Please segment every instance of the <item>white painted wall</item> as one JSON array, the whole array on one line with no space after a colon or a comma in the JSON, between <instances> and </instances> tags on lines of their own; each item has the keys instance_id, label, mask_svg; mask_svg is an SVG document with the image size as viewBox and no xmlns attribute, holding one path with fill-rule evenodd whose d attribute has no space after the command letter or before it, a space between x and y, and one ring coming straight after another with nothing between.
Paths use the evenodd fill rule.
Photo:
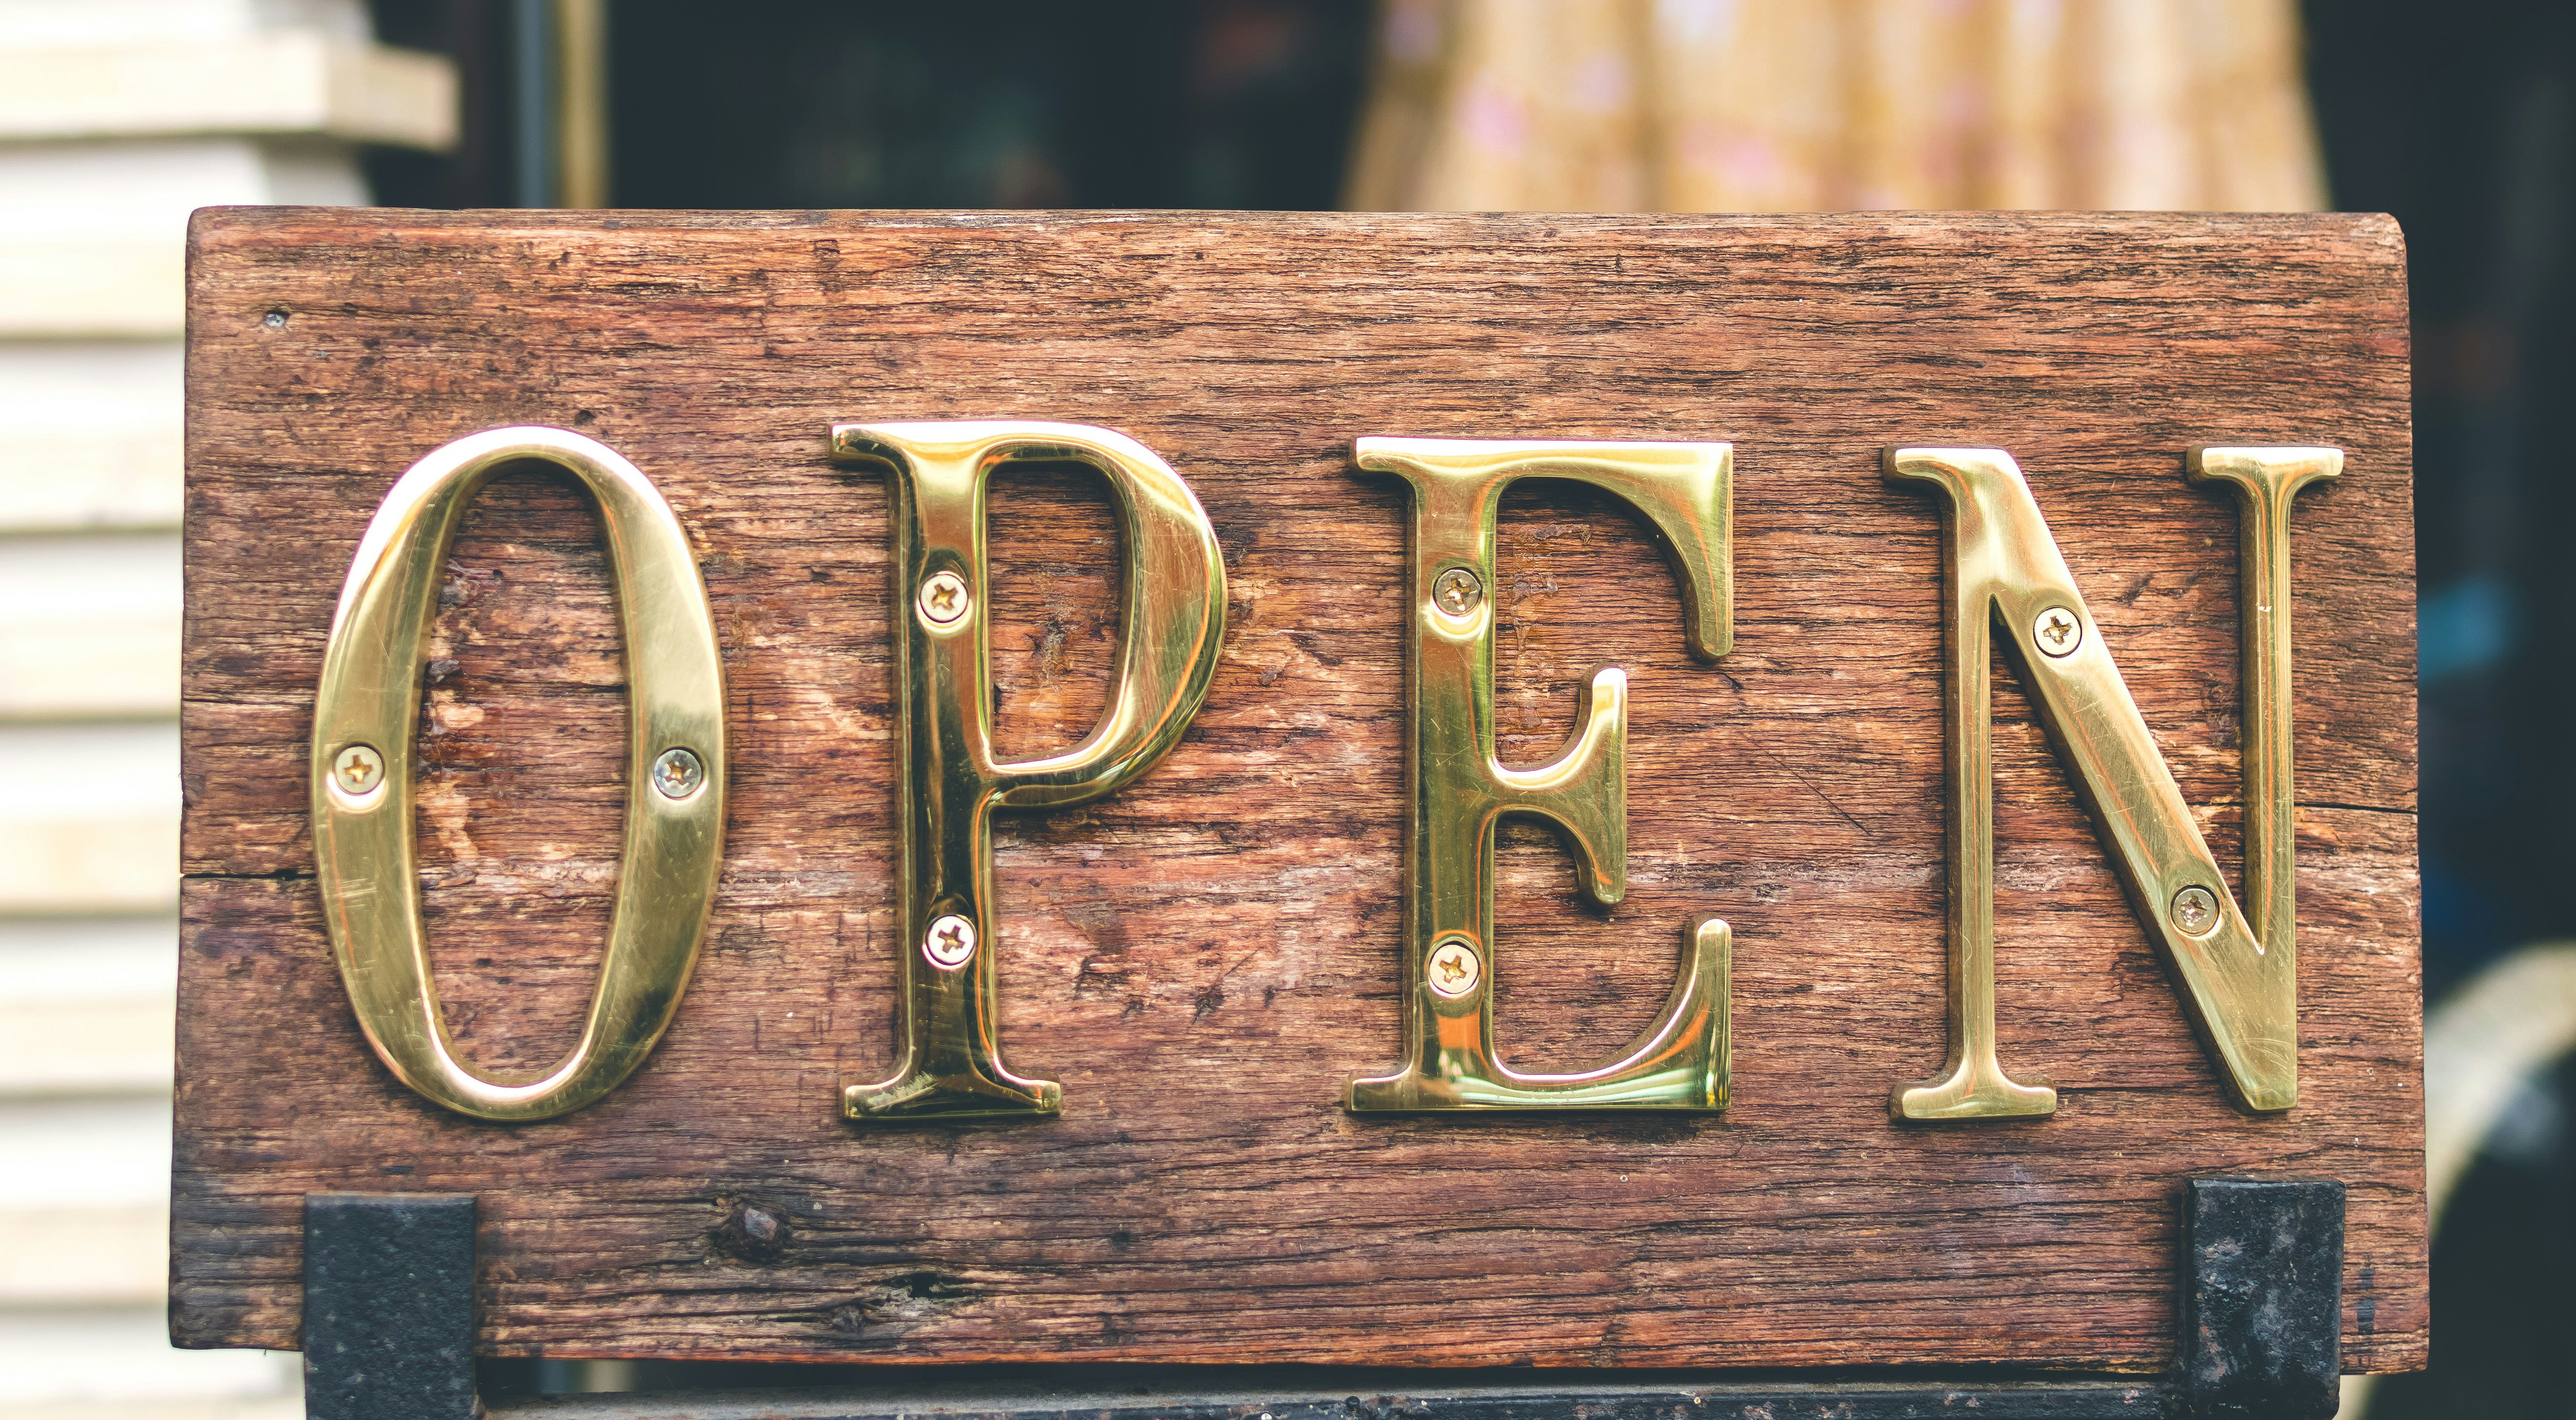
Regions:
<instances>
[{"instance_id":1,"label":"white painted wall","mask_svg":"<svg viewBox=\"0 0 2576 1420\"><path fill-rule=\"evenodd\" d=\"M365 202L353 141L445 145L456 127L454 77L441 60L374 47L360 0L0 0L0 1239L0 1420L283 1420L303 1414L294 1356L247 1352L182 1352L168 1345L165 1312L176 885L184 228L192 209L219 204Z\"/></svg>"}]
</instances>

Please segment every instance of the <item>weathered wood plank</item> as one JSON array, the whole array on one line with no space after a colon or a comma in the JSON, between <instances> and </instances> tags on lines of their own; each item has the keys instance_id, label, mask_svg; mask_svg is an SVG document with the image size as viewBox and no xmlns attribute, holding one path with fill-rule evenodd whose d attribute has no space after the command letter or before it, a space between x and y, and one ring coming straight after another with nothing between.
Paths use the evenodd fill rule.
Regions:
<instances>
[{"instance_id":1,"label":"weathered wood plank","mask_svg":"<svg viewBox=\"0 0 2576 1420\"><path fill-rule=\"evenodd\" d=\"M2425 1354L2405 313L2396 230L2370 218L567 217L264 211L200 223L192 304L186 884L174 1328L185 1344L294 1344L297 1199L310 1188L473 1189L486 1197L486 1343L493 1351L928 1361L1073 1359L1696 1365L2007 1362L2146 1369L2170 1353L2175 1190L2186 1175L2235 1170L2333 1176L2351 1187L2346 1361L2402 1369ZM509 421L565 424L610 442L656 478L698 542L725 649L737 740L727 872L701 973L658 1055L608 1102L560 1121L504 1128L443 1115L392 1083L355 1032L319 926L303 804L303 740L337 581L376 501L405 464L449 437ZM1066 1115L1046 1124L858 1129L836 1118L834 1088L887 1060L895 995L884 490L821 456L831 419L997 415L1098 422L1143 439L1192 482L1226 544L1232 612L1217 683L1187 739L1139 785L1078 812L1006 821L999 852L1008 1058L1066 1082ZM1996 443L2016 453L2222 864L2238 855L2234 512L2180 478L2188 443L2337 443L2351 471L2297 511L2303 1105L2265 1120L2229 1108L2007 668L1996 711L2004 1059L2066 1092L2055 1120L2010 1128L1895 1128L1884 1098L1943 1056L1939 529L1930 501L1880 483L1879 445ZM1499 597L1506 757L1552 752L1592 665L1633 674L1631 896L1609 914L1575 904L1561 849L1533 829L1506 842L1501 1016L1517 1065L1575 1062L1623 1041L1661 999L1680 921L1713 910L1736 925L1736 1106L1722 1119L1351 1119L1337 1089L1395 1052L1402 786L1401 496L1344 466L1348 438L1365 434L1737 440L1737 650L1715 666L1686 658L1671 578L1632 521L1580 492L1536 486L1509 509ZM535 1069L568 1044L600 947L616 865L623 671L596 529L576 495L538 476L488 493L458 547L428 675L420 810L424 893L449 1013L473 1059ZM1023 749L1072 741L1096 711L1114 645L1115 524L1084 477L1031 470L996 505L1004 738ZM746 1252L723 1226L747 1202L788 1220L783 1247Z\"/></svg>"}]
</instances>

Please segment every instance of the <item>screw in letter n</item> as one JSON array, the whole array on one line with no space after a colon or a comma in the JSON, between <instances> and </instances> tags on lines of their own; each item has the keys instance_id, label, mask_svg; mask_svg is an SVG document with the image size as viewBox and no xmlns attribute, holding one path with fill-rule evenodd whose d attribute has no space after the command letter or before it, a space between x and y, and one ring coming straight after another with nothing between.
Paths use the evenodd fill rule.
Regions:
<instances>
[{"instance_id":1,"label":"screw in letter n","mask_svg":"<svg viewBox=\"0 0 2576 1420\"><path fill-rule=\"evenodd\" d=\"M1351 1081L1345 1103L1354 1112L1525 1109L1722 1110L1727 1100L1730 929L1707 916L1685 927L1679 976L1659 1017L1613 1060L1565 1074L1517 1073L1498 1059L1493 1024L1495 828L1500 817L1520 812L1550 820L1566 835L1588 895L1607 904L1624 895L1626 675L1615 667L1597 670L1582 697L1572 738L1554 761L1529 770L1502 767L1495 751L1493 586L1499 504L1509 485L1527 477L1573 480L1609 491L1642 511L1665 544L1681 581L1689 649L1712 660L1729 650L1731 446L1723 443L1502 442L1367 438L1355 444L1360 469L1404 477L1414 493L1409 637L1411 790L1403 978L1407 1058L1395 1074Z\"/></svg>"},{"instance_id":2,"label":"screw in letter n","mask_svg":"<svg viewBox=\"0 0 2576 1420\"><path fill-rule=\"evenodd\" d=\"M2292 788L2289 515L2293 497L2308 484L2340 474L2343 454L2334 448L2208 448L2189 451L2189 478L2229 486L2240 506L2246 910L2239 909L2126 686L2016 463L2003 449L1889 448L1884 461L1890 482L1928 484L1942 497L1946 534L1949 1011L1950 1060L1940 1078L1895 1090L1891 1111L1904 1120L1953 1120L2052 1114L2055 1090L2007 1076L1996 1055L1993 917L1994 847L1990 729L1989 634L2000 623L2016 651L2044 724L2100 825L2143 925L2179 983L2184 1003L2239 1104L2255 1113L2285 1110L2296 1104L2295 800Z\"/></svg>"}]
</instances>

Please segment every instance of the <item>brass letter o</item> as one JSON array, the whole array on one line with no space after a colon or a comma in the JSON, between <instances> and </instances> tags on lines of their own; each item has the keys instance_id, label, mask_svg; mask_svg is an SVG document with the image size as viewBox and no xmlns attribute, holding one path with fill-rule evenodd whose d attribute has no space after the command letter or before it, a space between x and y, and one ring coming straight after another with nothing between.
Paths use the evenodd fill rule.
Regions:
<instances>
[{"instance_id":1,"label":"brass letter o","mask_svg":"<svg viewBox=\"0 0 2576 1420\"><path fill-rule=\"evenodd\" d=\"M404 1084L439 1105L483 1120L524 1121L556 1116L595 1102L616 1088L647 1056L674 1016L695 962L721 868L727 774L721 665L709 604L683 528L654 485L624 457L584 435L539 426L480 432L446 444L415 463L385 497L357 550L334 617L318 693L311 751L311 801L317 870L329 935L358 1021L378 1055ZM446 555L469 502L500 468L525 459L552 463L576 475L597 501L611 552L630 678L628 789L621 868L607 951L578 1044L541 1079L511 1086L483 1078L456 1058L427 955L415 868L411 785L425 632L434 611Z\"/></svg>"}]
</instances>

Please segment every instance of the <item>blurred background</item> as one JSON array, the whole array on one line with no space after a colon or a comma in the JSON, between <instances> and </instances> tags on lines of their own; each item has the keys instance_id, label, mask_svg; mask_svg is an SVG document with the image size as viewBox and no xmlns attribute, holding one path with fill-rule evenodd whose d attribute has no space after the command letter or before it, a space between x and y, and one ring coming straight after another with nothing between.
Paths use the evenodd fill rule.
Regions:
<instances>
[{"instance_id":1,"label":"blurred background","mask_svg":"<svg viewBox=\"0 0 2576 1420\"><path fill-rule=\"evenodd\" d=\"M838 0L0 0L0 1240L0 1420L269 1420L301 1414L293 1357L171 1351L163 1331L176 827L183 221L198 205L276 202L465 207L1054 207L1797 210L2006 207L2387 210L2409 235L2416 393L2429 1176L2438 1200L2433 1369L2348 1390L2346 1415L2511 1417L2576 1414L2576 1299L2555 1283L2576 1265L2576 945L2575 813L2576 747L2559 728L2576 693L2570 597L2554 574L2576 487L2545 442L2570 383L2571 262L2576 251L2576 7L2559 0L1134 0L960 0L941 6ZM496 1364L494 1387L573 1391L744 1378L610 1363Z\"/></svg>"}]
</instances>

